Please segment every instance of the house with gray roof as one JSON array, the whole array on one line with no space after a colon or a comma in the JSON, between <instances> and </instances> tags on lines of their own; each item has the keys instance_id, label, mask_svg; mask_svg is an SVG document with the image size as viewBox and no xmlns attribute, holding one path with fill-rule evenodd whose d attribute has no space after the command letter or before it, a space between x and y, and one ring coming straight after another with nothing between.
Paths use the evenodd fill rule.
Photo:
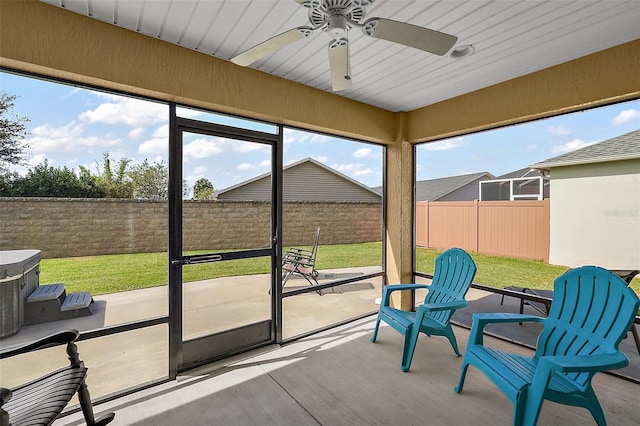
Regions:
<instances>
[{"instance_id":1,"label":"house with gray roof","mask_svg":"<svg viewBox=\"0 0 640 426\"><path fill-rule=\"evenodd\" d=\"M550 177L550 246L549 263L571 266L590 264L603 266L612 269L640 269L640 129L567 153L534 164L530 166Z\"/></svg>"},{"instance_id":2,"label":"house with gray roof","mask_svg":"<svg viewBox=\"0 0 640 426\"><path fill-rule=\"evenodd\" d=\"M416 182L416 201L472 201L478 199L478 182L488 179L493 179L494 176L488 172L481 172L479 173L472 173L465 175L443 177L443 178L420 180ZM382 195L382 187L378 186L372 189Z\"/></svg>"},{"instance_id":3,"label":"house with gray roof","mask_svg":"<svg viewBox=\"0 0 640 426\"><path fill-rule=\"evenodd\" d=\"M469 174L417 181L416 184L416 201L471 201L479 199L479 189L478 185L480 181L495 178L489 171ZM382 189L380 186L373 189L380 193Z\"/></svg>"},{"instance_id":4,"label":"house with gray roof","mask_svg":"<svg viewBox=\"0 0 640 426\"><path fill-rule=\"evenodd\" d=\"M311 158L307 158L285 166L282 173L283 185L283 200L287 201L372 202L381 202L381 195L369 187ZM271 173L267 173L219 191L215 192L214 196L219 200L256 201L271 201Z\"/></svg>"},{"instance_id":5,"label":"house with gray roof","mask_svg":"<svg viewBox=\"0 0 640 426\"><path fill-rule=\"evenodd\" d=\"M491 179L495 176L488 172L475 173L434 179L418 181L416 183L416 201L471 201L479 199L479 182L483 180Z\"/></svg>"}]
</instances>

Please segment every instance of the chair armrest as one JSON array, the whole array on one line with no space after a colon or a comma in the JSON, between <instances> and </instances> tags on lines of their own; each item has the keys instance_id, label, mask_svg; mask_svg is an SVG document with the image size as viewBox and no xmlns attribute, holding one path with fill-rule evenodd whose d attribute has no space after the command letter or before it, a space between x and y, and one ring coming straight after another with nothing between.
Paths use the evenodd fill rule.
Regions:
<instances>
[{"instance_id":1,"label":"chair armrest","mask_svg":"<svg viewBox=\"0 0 640 426\"><path fill-rule=\"evenodd\" d=\"M437 311L450 310L454 310L466 307L469 303L465 300L457 300L449 302L441 303L436 303L424 304L419 306L419 310L423 309L427 311Z\"/></svg>"},{"instance_id":2,"label":"chair armrest","mask_svg":"<svg viewBox=\"0 0 640 426\"><path fill-rule=\"evenodd\" d=\"M525 314L503 313L477 313L472 315L472 326L469 338L469 344L482 345L483 341L483 331L486 326L491 323L505 323L516 322L520 323L525 322L544 322L545 318L537 316Z\"/></svg>"},{"instance_id":3,"label":"chair armrest","mask_svg":"<svg viewBox=\"0 0 640 426\"><path fill-rule=\"evenodd\" d=\"M311 252L287 252L283 257L283 261L287 262L293 262L303 260L307 261L311 261L314 259L311 255Z\"/></svg>"},{"instance_id":4,"label":"chair armrest","mask_svg":"<svg viewBox=\"0 0 640 426\"><path fill-rule=\"evenodd\" d=\"M56 346L69 343L75 341L79 336L79 332L76 330L66 330L45 337L33 342L11 347L0 352L0 359L8 358L13 356L30 352L34 350Z\"/></svg>"},{"instance_id":5,"label":"chair armrest","mask_svg":"<svg viewBox=\"0 0 640 426\"><path fill-rule=\"evenodd\" d=\"M539 360L539 365L543 365L548 364L550 369L567 373L570 372L596 372L625 367L629 362L627 356L621 352L615 352L617 353L590 355L556 356L542 356Z\"/></svg>"},{"instance_id":6,"label":"chair armrest","mask_svg":"<svg viewBox=\"0 0 640 426\"><path fill-rule=\"evenodd\" d=\"M430 285L418 284L397 284L393 285L388 285L383 287L383 295L381 301L380 306L388 306L391 293L395 291L408 290L424 289L428 289Z\"/></svg>"},{"instance_id":7,"label":"chair armrest","mask_svg":"<svg viewBox=\"0 0 640 426\"><path fill-rule=\"evenodd\" d=\"M305 256L310 257L313 251L299 248L290 248L285 254L286 257L287 255L294 256Z\"/></svg>"},{"instance_id":8,"label":"chair armrest","mask_svg":"<svg viewBox=\"0 0 640 426\"><path fill-rule=\"evenodd\" d=\"M606 370L623 367L628 364L628 358L621 352L607 354L568 356L543 356L539 358L534 377L531 383L528 398L533 398L533 400L542 400L545 388L546 389L555 372L567 373L571 372L578 373L594 373Z\"/></svg>"}]
</instances>

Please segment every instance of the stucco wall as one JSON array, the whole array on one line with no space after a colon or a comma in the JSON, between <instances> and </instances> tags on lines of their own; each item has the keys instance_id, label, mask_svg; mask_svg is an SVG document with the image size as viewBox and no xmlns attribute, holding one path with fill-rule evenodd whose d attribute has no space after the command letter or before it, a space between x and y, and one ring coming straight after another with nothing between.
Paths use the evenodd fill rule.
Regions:
<instances>
[{"instance_id":1,"label":"stucco wall","mask_svg":"<svg viewBox=\"0 0 640 426\"><path fill-rule=\"evenodd\" d=\"M102 199L0 198L0 250L25 249L40 249L44 258L51 258L111 254L167 251L168 204L164 202ZM184 229L183 238L185 250L245 248L257 248L270 246L270 204L265 202L211 201L186 201L183 206ZM283 213L283 233L285 245L312 245L316 227L321 226L321 244L338 244L380 241L382 233L382 203L306 202L285 202Z\"/></svg>"},{"instance_id":2,"label":"stucco wall","mask_svg":"<svg viewBox=\"0 0 640 426\"><path fill-rule=\"evenodd\" d=\"M550 240L550 263L570 266L589 265L597 265L613 269L640 269L640 159L632 160L551 168Z\"/></svg>"}]
</instances>

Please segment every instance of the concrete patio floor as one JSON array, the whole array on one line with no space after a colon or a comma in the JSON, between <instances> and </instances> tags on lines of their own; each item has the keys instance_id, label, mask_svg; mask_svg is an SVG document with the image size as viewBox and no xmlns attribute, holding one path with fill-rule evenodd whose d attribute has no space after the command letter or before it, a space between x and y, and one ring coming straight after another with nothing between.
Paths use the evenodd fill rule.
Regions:
<instances>
[{"instance_id":1,"label":"concrete patio floor","mask_svg":"<svg viewBox=\"0 0 640 426\"><path fill-rule=\"evenodd\" d=\"M80 356L91 370L88 382L93 396L104 396L165 377L168 373L168 325L164 324L79 342ZM234 328L239 325L270 319L270 275L251 275L213 279L184 284L184 338L189 339ZM72 328L84 332L100 329L104 327L168 315L168 288L163 286L152 288L95 296L91 309L93 315L21 327L19 333L0 340L1 349L34 340L61 330ZM382 277L336 287L334 291L326 290L321 297L314 292L283 299L283 337L289 338L369 313L378 311L375 301L381 295ZM62 349L54 348L0 361L1 386L10 387L27 382L65 364L66 358ZM343 278L360 276L380 271L380 266L321 271L319 283L324 283ZM308 285L305 280L297 277L290 280L286 289L293 289Z\"/></svg>"},{"instance_id":2,"label":"concrete patio floor","mask_svg":"<svg viewBox=\"0 0 640 426\"><path fill-rule=\"evenodd\" d=\"M97 406L96 411L116 410L116 424L270 425L307 424L508 424L511 420L511 404L482 374L471 369L462 396L453 392L462 359L454 356L446 338L420 336L411 372L400 372L401 336L389 327L382 328L376 345L370 343L373 316L278 347L274 345L189 372L176 380ZM90 370L87 381L94 399L167 376L168 328L164 325L78 342L80 354ZM231 327L238 312L252 311L257 321L269 313L258 306L269 300L267 276L225 278L185 285L185 332L193 336L212 329L212 324L225 328ZM284 299L286 336L293 336L376 310L375 299L380 296L381 278L344 286L339 292L319 296L312 293ZM86 331L101 327L166 314L167 287L159 287L96 297L94 316L23 327L17 335L1 340L0 345L5 347L62 329L71 327ZM602 373L595 378L594 385L610 424L636 424L640 414L635 395L640 389L639 385ZM15 359L0 361L1 386L11 387L64 365L67 360L61 348L52 348ZM539 424L594 424L587 411L546 402ZM471 310L476 310L478 302L491 311L516 311L519 304L516 299L506 297L504 306L493 302L496 296L472 289L468 295ZM375 269L356 268L325 273L325 279L371 273ZM492 338L491 343L514 352L527 353L529 349ZM455 327L461 352L466 347L468 329ZM77 413L60 419L56 424L81 424ZM530 330L518 326L516 340L525 341ZM456 314L461 324L471 312L460 311ZM291 280L291 287L306 285L304 280ZM627 350L632 363L640 363L640 358Z\"/></svg>"},{"instance_id":3,"label":"concrete patio floor","mask_svg":"<svg viewBox=\"0 0 640 426\"><path fill-rule=\"evenodd\" d=\"M440 337L420 337L411 369L407 374L400 371L402 336L389 327L381 328L377 344L370 343L374 320L367 318L281 346L270 347L190 371L176 380L97 406L95 412L116 411L115 425L421 425L511 425L512 408L508 399L483 375L472 367L468 372L464 390L460 395L452 391L458 377L461 359L454 355L447 340ZM601 373L594 378L594 387L610 425L636 425L640 412L637 402L638 385ZM587 410L545 401L538 425L582 425L595 423ZM488 337L486 343L515 352L528 353L527 349ZM80 413L58 419L56 425L82 425ZM468 330L455 326L461 351L466 348Z\"/></svg>"}]
</instances>

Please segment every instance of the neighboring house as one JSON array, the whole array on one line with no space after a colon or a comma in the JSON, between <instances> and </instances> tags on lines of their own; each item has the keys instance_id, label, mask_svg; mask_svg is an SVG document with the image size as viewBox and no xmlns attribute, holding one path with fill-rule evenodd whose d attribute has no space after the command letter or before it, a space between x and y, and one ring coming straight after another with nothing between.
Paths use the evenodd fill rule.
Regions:
<instances>
[{"instance_id":1,"label":"neighboring house","mask_svg":"<svg viewBox=\"0 0 640 426\"><path fill-rule=\"evenodd\" d=\"M368 187L329 167L311 158L307 158L284 167L282 175L283 183L283 201L337 201L360 202L381 202L381 195ZM214 193L215 197L219 200L241 200L264 201L271 200L271 172Z\"/></svg>"},{"instance_id":2,"label":"neighboring house","mask_svg":"<svg viewBox=\"0 0 640 426\"><path fill-rule=\"evenodd\" d=\"M640 129L569 153L542 161L531 166L549 176L553 196L550 201L550 244L549 263L574 267L589 264L598 265L612 269L640 269Z\"/></svg>"},{"instance_id":3,"label":"neighboring house","mask_svg":"<svg viewBox=\"0 0 640 426\"><path fill-rule=\"evenodd\" d=\"M416 182L416 201L471 201L479 199L479 181L490 179L494 177L491 173L484 172L419 181Z\"/></svg>"},{"instance_id":4,"label":"neighboring house","mask_svg":"<svg viewBox=\"0 0 640 426\"><path fill-rule=\"evenodd\" d=\"M545 198L549 198L549 179L536 170L527 167L497 177L493 179L482 181L480 183L480 201L504 201L527 200L541 200Z\"/></svg>"},{"instance_id":5,"label":"neighboring house","mask_svg":"<svg viewBox=\"0 0 640 426\"><path fill-rule=\"evenodd\" d=\"M470 174L425 180L416 182L416 201L471 201L479 199L479 190L478 186L480 181L494 178L493 174L486 172ZM380 194L382 191L382 187L375 187L374 190Z\"/></svg>"}]
</instances>

